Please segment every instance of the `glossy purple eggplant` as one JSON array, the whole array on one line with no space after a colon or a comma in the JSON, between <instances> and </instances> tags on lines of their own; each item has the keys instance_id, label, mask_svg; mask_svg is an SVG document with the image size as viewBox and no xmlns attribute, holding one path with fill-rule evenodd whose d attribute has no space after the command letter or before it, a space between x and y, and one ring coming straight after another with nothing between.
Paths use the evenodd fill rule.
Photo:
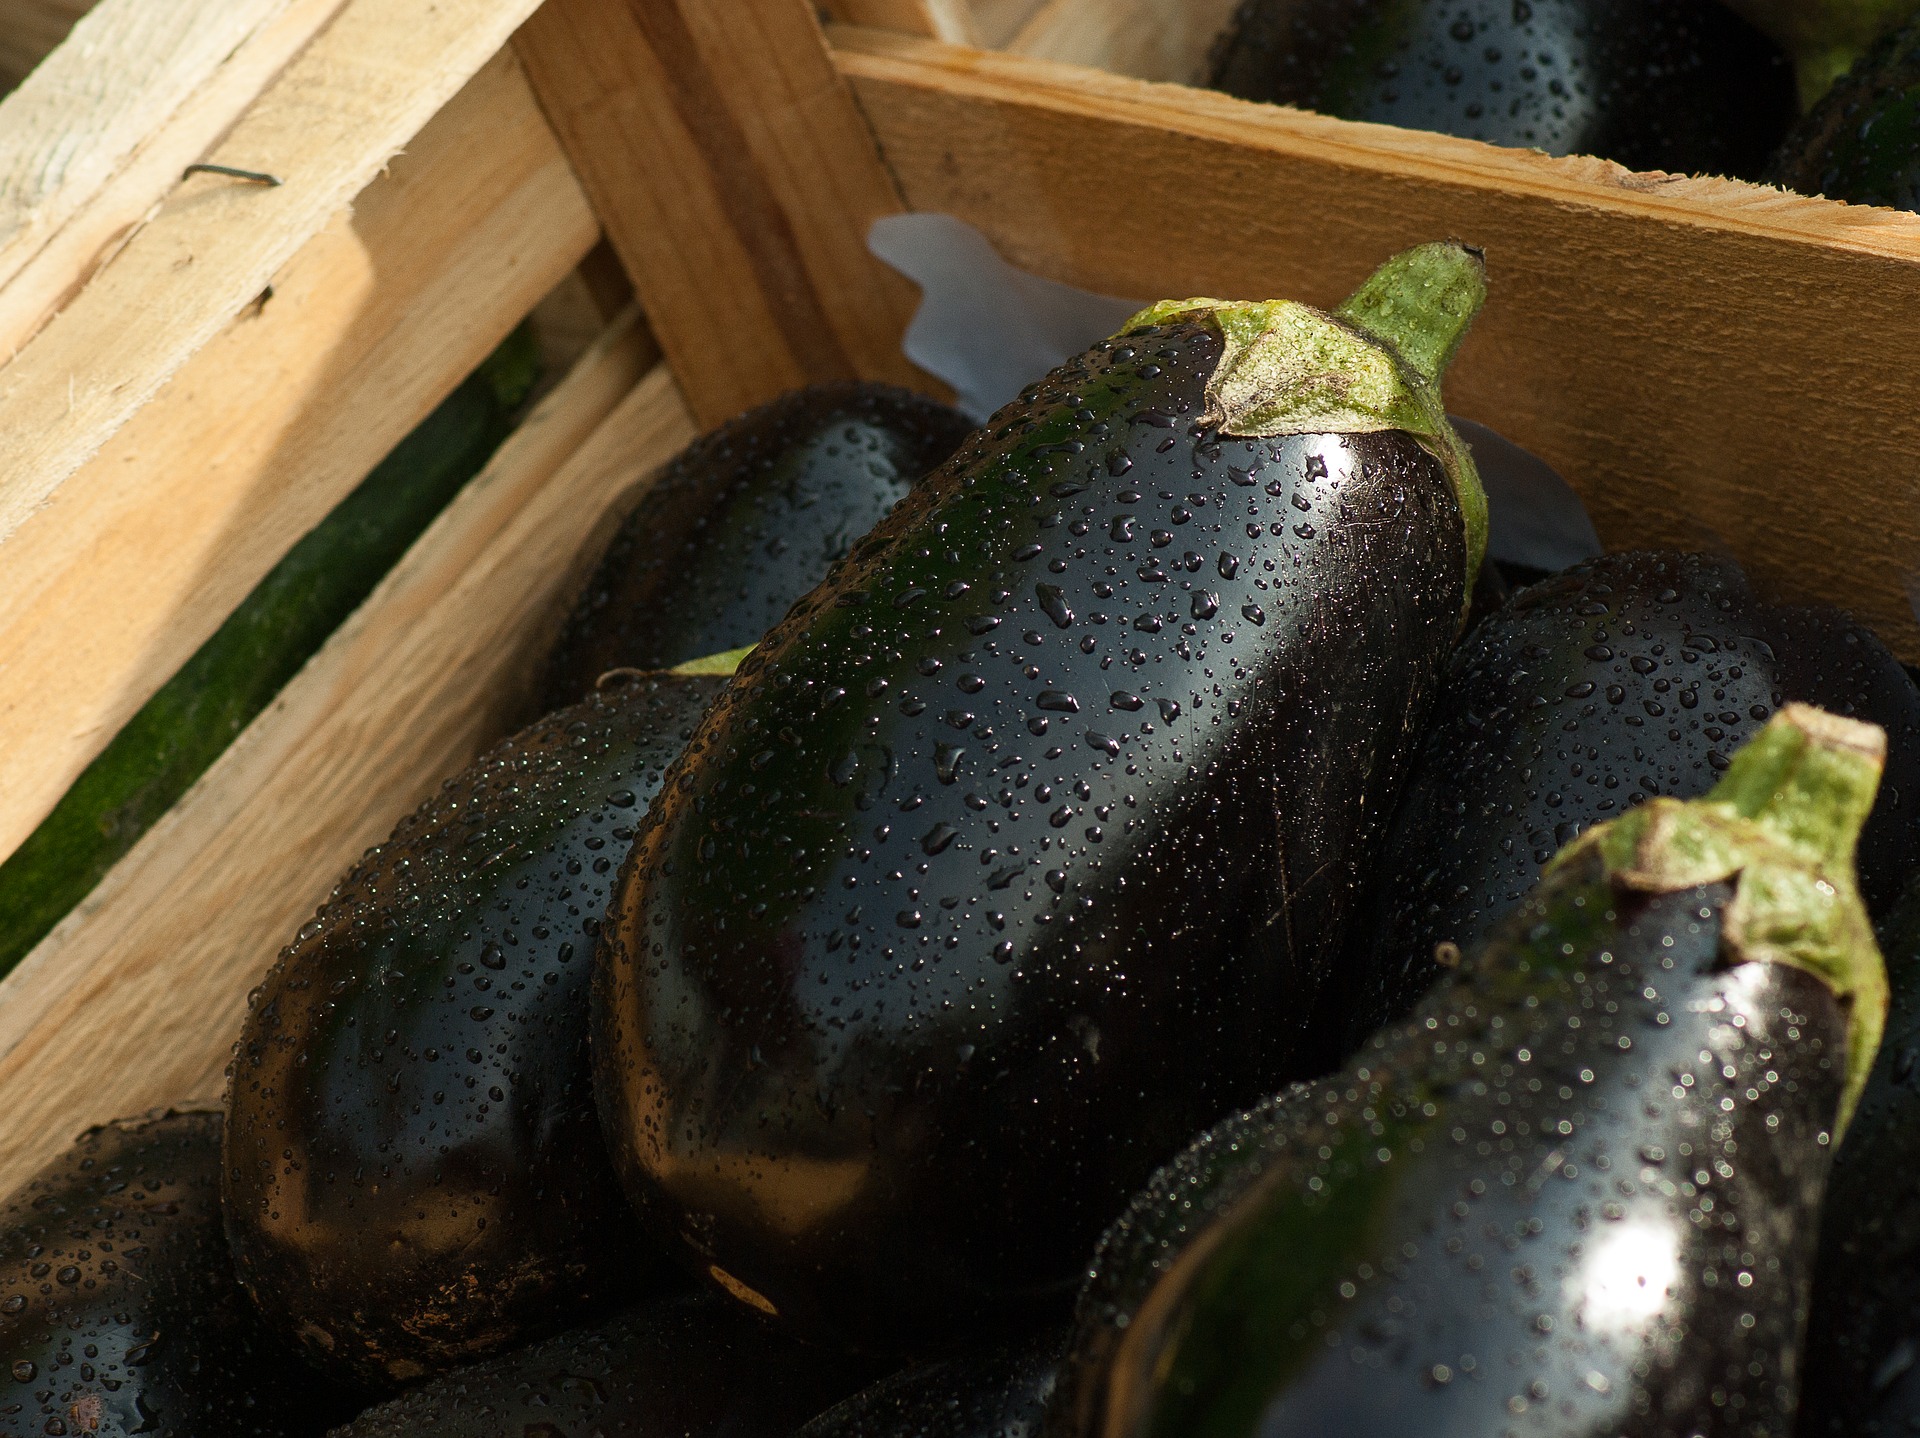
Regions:
<instances>
[{"instance_id":1,"label":"glossy purple eggplant","mask_svg":"<svg viewBox=\"0 0 1920 1438\"><path fill-rule=\"evenodd\" d=\"M1051 1327L1037 1337L1004 1338L954 1355L915 1364L835 1405L796 1433L793 1438L1039 1438L1045 1410L1055 1386L1063 1332Z\"/></svg>"}]
</instances>

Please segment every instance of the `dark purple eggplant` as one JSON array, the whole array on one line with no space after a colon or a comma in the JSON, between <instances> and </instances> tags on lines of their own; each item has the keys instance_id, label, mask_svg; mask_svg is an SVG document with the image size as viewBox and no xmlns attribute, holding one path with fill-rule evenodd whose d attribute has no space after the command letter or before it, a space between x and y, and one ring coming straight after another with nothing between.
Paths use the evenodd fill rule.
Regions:
<instances>
[{"instance_id":1,"label":"dark purple eggplant","mask_svg":"<svg viewBox=\"0 0 1920 1438\"><path fill-rule=\"evenodd\" d=\"M1881 39L1915 13L1917 0L1724 0L1728 6L1778 43L1794 61L1802 110L1810 110Z\"/></svg>"},{"instance_id":2,"label":"dark purple eggplant","mask_svg":"<svg viewBox=\"0 0 1920 1438\"><path fill-rule=\"evenodd\" d=\"M12 1438L142 1434L157 1438L312 1438L352 1409L348 1397L304 1368L291 1350L267 1332L234 1277L219 1218L220 1116L217 1112L167 1113L91 1129L0 1207L0 1433Z\"/></svg>"},{"instance_id":3,"label":"dark purple eggplant","mask_svg":"<svg viewBox=\"0 0 1920 1438\"><path fill-rule=\"evenodd\" d=\"M1005 1341L909 1367L839 1403L800 1430L793 1438L1039 1438L1046 1406L1054 1390L1063 1334L1050 1328L1040 1338Z\"/></svg>"},{"instance_id":4,"label":"dark purple eggplant","mask_svg":"<svg viewBox=\"0 0 1920 1438\"><path fill-rule=\"evenodd\" d=\"M707 1295L687 1295L655 1302L436 1379L364 1413L330 1438L788 1438L795 1428L859 1382L860 1371L769 1331L736 1306Z\"/></svg>"},{"instance_id":5,"label":"dark purple eggplant","mask_svg":"<svg viewBox=\"0 0 1920 1438\"><path fill-rule=\"evenodd\" d=\"M612 876L662 775L725 680L664 674L616 685L521 732L458 775L348 872L254 993L229 1073L225 1185L226 1223L241 1278L268 1317L327 1371L379 1390L471 1361L636 1295L662 1263L628 1214L597 1131L587 1047L590 974Z\"/></svg>"},{"instance_id":6,"label":"dark purple eggplant","mask_svg":"<svg viewBox=\"0 0 1920 1438\"><path fill-rule=\"evenodd\" d=\"M1755 177L1796 117L1794 77L1784 54L1759 31L1712 0L1245 0L1214 48L1209 85L1242 98L1567 155L1596 154L1635 169Z\"/></svg>"},{"instance_id":7,"label":"dark purple eggplant","mask_svg":"<svg viewBox=\"0 0 1920 1438\"><path fill-rule=\"evenodd\" d=\"M1838 79L1781 145L1764 179L1787 189L1851 203L1920 211L1920 21L1887 36Z\"/></svg>"},{"instance_id":8,"label":"dark purple eggplant","mask_svg":"<svg viewBox=\"0 0 1920 1438\"><path fill-rule=\"evenodd\" d=\"M1860 887L1871 912L1885 913L1920 860L1920 691L1873 633L1835 610L1767 605L1756 596L1735 563L1703 555L1633 551L1593 560L1528 588L1476 628L1455 653L1390 833L1369 923L1357 932L1348 956L1367 989L1350 1036L1353 1043L1407 1010L1443 971L1434 954L1469 951L1519 905L1554 852L1585 829L1655 794L1694 798L1710 789L1733 753L1787 701L1801 701L1878 724L1889 734L1887 767L1861 849Z\"/></svg>"},{"instance_id":9,"label":"dark purple eggplant","mask_svg":"<svg viewBox=\"0 0 1920 1438\"><path fill-rule=\"evenodd\" d=\"M1882 737L1873 727L1792 705L1751 742L1705 800L1657 799L1584 835L1561 853L1526 906L1410 1017L1374 1036L1343 1072L1225 1121L1160 1173L1100 1244L1048 1432L1078 1438L1400 1438L1416 1434L1612 1435L1616 1438L1759 1438L1789 1430L1819 1204L1833 1150L1867 1078L1885 1017L1886 977L1852 879L1855 844L1873 795Z\"/></svg>"},{"instance_id":10,"label":"dark purple eggplant","mask_svg":"<svg viewBox=\"0 0 1920 1438\"><path fill-rule=\"evenodd\" d=\"M1796 1432L1803 1438L1894 1438L1920 1431L1920 1226L1920 883L1914 883L1879 929L1891 995L1886 1036L1852 1124L1836 1156L1822 1215L1803 1369L1802 1403Z\"/></svg>"},{"instance_id":11,"label":"dark purple eggplant","mask_svg":"<svg viewBox=\"0 0 1920 1438\"><path fill-rule=\"evenodd\" d=\"M984 1314L1068 1298L1078 1257L1157 1160L1208 1119L1336 1059L1319 1016L1344 998L1334 964L1365 861L1464 608L1485 535L1479 484L1439 405L1438 377L1485 292L1478 254L1437 244L1392 260L1334 319L1297 304L1168 303L1071 361L1001 411L759 645L668 779L609 912L611 938L595 988L595 1061L604 1125L631 1198L715 1283L823 1341L894 1348L932 1343Z\"/></svg>"},{"instance_id":12,"label":"dark purple eggplant","mask_svg":"<svg viewBox=\"0 0 1920 1438\"><path fill-rule=\"evenodd\" d=\"M622 667L661 671L703 656L752 645L927 473L956 450L972 426L957 410L903 389L867 382L841 382L792 391L737 417L689 446L652 482L622 524L575 606L550 661L545 686L547 708L558 708L589 692L600 674Z\"/></svg>"}]
</instances>

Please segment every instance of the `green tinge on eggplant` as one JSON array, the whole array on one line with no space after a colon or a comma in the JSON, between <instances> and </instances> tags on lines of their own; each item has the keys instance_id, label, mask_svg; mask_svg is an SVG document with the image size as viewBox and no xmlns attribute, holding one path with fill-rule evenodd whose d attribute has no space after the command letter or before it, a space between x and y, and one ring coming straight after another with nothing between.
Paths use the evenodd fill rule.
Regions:
<instances>
[{"instance_id":1,"label":"green tinge on eggplant","mask_svg":"<svg viewBox=\"0 0 1920 1438\"><path fill-rule=\"evenodd\" d=\"M747 412L694 442L652 481L620 527L580 595L548 665L544 700L550 709L577 701L606 672L620 667L663 671L700 656L753 644L927 473L955 450L971 427L958 410L900 388L867 382L839 382L795 390Z\"/></svg>"},{"instance_id":2,"label":"green tinge on eggplant","mask_svg":"<svg viewBox=\"0 0 1920 1438\"><path fill-rule=\"evenodd\" d=\"M807 1424L793 1438L1039 1438L1046 1407L1055 1387L1063 1332L1055 1326L1036 1337L1029 1335L979 1346L962 1353L916 1364L849 1397Z\"/></svg>"},{"instance_id":3,"label":"green tinge on eggplant","mask_svg":"<svg viewBox=\"0 0 1920 1438\"><path fill-rule=\"evenodd\" d=\"M1594 559L1529 587L1475 628L1453 655L1390 829L1373 902L1349 945L1348 962L1363 987L1349 1043L1404 1014L1444 972L1435 951L1470 952L1522 902L1555 850L1585 830L1656 794L1690 799L1708 792L1737 749L1787 701L1800 701L1880 725L1888 734L1888 762L1862 845L1859 884L1871 913L1885 914L1920 861L1920 693L1892 654L1865 628L1834 609L1764 604L1734 562L1706 555L1635 551Z\"/></svg>"},{"instance_id":4,"label":"green tinge on eggplant","mask_svg":"<svg viewBox=\"0 0 1920 1438\"><path fill-rule=\"evenodd\" d=\"M309 1372L262 1324L233 1276L219 1214L220 1114L209 1112L169 1113L92 1128L0 1207L0 1432L9 1435L148 1435L152 1438L312 1438L351 1409L351 1397Z\"/></svg>"},{"instance_id":5,"label":"green tinge on eggplant","mask_svg":"<svg viewBox=\"0 0 1920 1438\"><path fill-rule=\"evenodd\" d=\"M1637 170L1756 176L1795 117L1794 77L1786 58L1766 36L1712 0L1261 0L1245 0L1215 42L1207 84L1238 97L1564 155L1595 154Z\"/></svg>"},{"instance_id":6,"label":"green tinge on eggplant","mask_svg":"<svg viewBox=\"0 0 1920 1438\"><path fill-rule=\"evenodd\" d=\"M613 875L664 772L726 679L662 675L636 678L545 718L468 767L349 871L253 995L228 1077L225 1218L241 1278L269 1318L326 1370L378 1391L493 1353L639 1292L663 1264L626 1209L597 1131L588 1054L589 978Z\"/></svg>"},{"instance_id":7,"label":"green tinge on eggplant","mask_svg":"<svg viewBox=\"0 0 1920 1438\"><path fill-rule=\"evenodd\" d=\"M1339 1076L1294 1090L1220 1124L1160 1174L1102 1240L1049 1432L1115 1438L1312 1438L1431 1433L1782 1434L1790 1427L1817 1212L1830 1159L1871 1065L1885 1008L1885 973L1851 877L1855 848L1880 768L1875 728L1792 705L1746 748L1706 800L1657 799L1584 835L1560 855L1525 908L1409 1018L1375 1036Z\"/></svg>"},{"instance_id":8,"label":"green tinge on eggplant","mask_svg":"<svg viewBox=\"0 0 1920 1438\"><path fill-rule=\"evenodd\" d=\"M1802 1438L1897 1438L1920 1430L1920 1237L1920 1017L1920 882L1916 882L1877 930L1889 974L1890 1002L1886 1033L1855 1117L1836 1156L1822 1212L1803 1367L1802 1400L1796 1432Z\"/></svg>"},{"instance_id":9,"label":"green tinge on eggplant","mask_svg":"<svg viewBox=\"0 0 1920 1438\"><path fill-rule=\"evenodd\" d=\"M1723 0L1730 7L1776 41L1793 58L1802 110L1811 109L1877 40L1898 27L1916 12L1916 0Z\"/></svg>"},{"instance_id":10,"label":"green tinge on eggplant","mask_svg":"<svg viewBox=\"0 0 1920 1438\"><path fill-rule=\"evenodd\" d=\"M616 895L595 996L595 1071L608 1140L634 1203L721 1287L821 1340L894 1349L936 1339L986 1313L1068 1299L1080 1254L1159 1159L1210 1118L1333 1062L1343 993L1335 960L1365 863L1466 603L1485 500L1438 403L1439 368L1480 302L1481 259L1455 244L1400 256L1336 318L1286 304L1171 303L1057 370L993 418L749 656L665 785Z\"/></svg>"},{"instance_id":11,"label":"green tinge on eggplant","mask_svg":"<svg viewBox=\"0 0 1920 1438\"><path fill-rule=\"evenodd\" d=\"M331 1438L735 1438L782 1438L862 1380L863 1372L768 1331L736 1307L708 1295L665 1298L439 1378L375 1408L333 1432Z\"/></svg>"},{"instance_id":12,"label":"green tinge on eggplant","mask_svg":"<svg viewBox=\"0 0 1920 1438\"><path fill-rule=\"evenodd\" d=\"M1767 181L1787 189L1856 204L1881 206L1911 211L1920 210L1920 20L1885 37L1837 80L1781 145L1765 177Z\"/></svg>"}]
</instances>

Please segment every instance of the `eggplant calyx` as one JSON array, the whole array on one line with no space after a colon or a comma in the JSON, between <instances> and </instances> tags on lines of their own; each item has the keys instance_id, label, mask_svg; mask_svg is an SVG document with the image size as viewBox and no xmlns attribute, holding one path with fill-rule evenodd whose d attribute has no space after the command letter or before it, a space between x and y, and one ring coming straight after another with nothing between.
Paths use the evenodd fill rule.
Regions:
<instances>
[{"instance_id":1,"label":"eggplant calyx","mask_svg":"<svg viewBox=\"0 0 1920 1438\"><path fill-rule=\"evenodd\" d=\"M1440 378L1486 297L1485 269L1480 252L1455 242L1421 245L1391 258L1333 315L1295 301L1241 302L1202 298L1159 302L1133 317L1121 332L1198 316L1212 321L1223 338L1222 356L1207 384L1208 411L1202 418L1228 436L1251 438L1304 434L1408 433L1443 466L1460 505L1467 542L1467 586L1470 591L1486 549L1487 501L1470 453L1446 420Z\"/></svg>"},{"instance_id":2,"label":"eggplant calyx","mask_svg":"<svg viewBox=\"0 0 1920 1438\"><path fill-rule=\"evenodd\" d=\"M1836 1141L1847 1126L1880 1046L1888 1001L1888 976L1856 883L1854 860L1859 834L1873 803L1885 755L1885 734L1878 728L1796 703L1786 705L1733 759L1715 789L1696 801L1656 797L1613 822L1592 828L1554 858L1547 875L1595 855L1615 889L1662 894L1732 879L1736 891L1723 916L1721 947L1726 963L1777 962L1805 970L1825 982L1849 1015L1846 1079L1836 1123Z\"/></svg>"},{"instance_id":3,"label":"eggplant calyx","mask_svg":"<svg viewBox=\"0 0 1920 1438\"><path fill-rule=\"evenodd\" d=\"M693 659L673 667L666 672L679 676L702 676L731 677L745 658L757 647L757 643Z\"/></svg>"}]
</instances>

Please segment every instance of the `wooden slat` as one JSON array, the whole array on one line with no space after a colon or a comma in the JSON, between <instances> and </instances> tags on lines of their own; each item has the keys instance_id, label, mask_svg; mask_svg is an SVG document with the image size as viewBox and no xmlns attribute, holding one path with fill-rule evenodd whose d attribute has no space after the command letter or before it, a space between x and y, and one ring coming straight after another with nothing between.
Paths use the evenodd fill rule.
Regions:
<instances>
[{"instance_id":1,"label":"wooden slat","mask_svg":"<svg viewBox=\"0 0 1920 1438\"><path fill-rule=\"evenodd\" d=\"M1733 182L1632 174L1603 161L1569 160L1239 102L1223 96L865 31L836 31L839 57L913 208L951 212L982 228L1011 261L1101 293L1134 296L1287 296L1332 305L1393 250L1450 235L1486 247L1492 294L1447 383L1451 408L1494 427L1554 464L1581 493L1608 545L1725 546L1780 592L1846 605L1914 661L1920 640L1908 593L1920 568L1920 217L1801 198Z\"/></svg>"},{"instance_id":2,"label":"wooden slat","mask_svg":"<svg viewBox=\"0 0 1920 1438\"><path fill-rule=\"evenodd\" d=\"M0 547L0 855L11 853L126 720L187 659L280 556L362 478L594 245L598 226L510 51L502 51L420 134L404 155L273 277L273 299L236 317Z\"/></svg>"},{"instance_id":3,"label":"wooden slat","mask_svg":"<svg viewBox=\"0 0 1920 1438\"><path fill-rule=\"evenodd\" d=\"M1185 84L1197 83L1203 75L1212 41L1229 19L1240 0L1047 0L1004 48L1031 58L1086 66L1144 79Z\"/></svg>"},{"instance_id":4,"label":"wooden slat","mask_svg":"<svg viewBox=\"0 0 1920 1438\"><path fill-rule=\"evenodd\" d=\"M810 0L548 0L515 41L555 128L568 151L697 417L707 425L808 381L857 376L928 384L900 354L900 339L917 303L915 288L867 255L863 239L871 222L900 203L869 132L828 56Z\"/></svg>"},{"instance_id":5,"label":"wooden slat","mask_svg":"<svg viewBox=\"0 0 1920 1438\"><path fill-rule=\"evenodd\" d=\"M582 543L617 494L692 438L691 422L664 368L640 378L652 344L629 315L545 402L358 612L178 805L0 988L0 1192L8 1191L89 1123L187 1098L215 1098L248 991L349 861L387 835L397 818L512 723L573 583Z\"/></svg>"},{"instance_id":6,"label":"wooden slat","mask_svg":"<svg viewBox=\"0 0 1920 1438\"><path fill-rule=\"evenodd\" d=\"M349 0L336 18L287 68L209 155L214 162L283 177L276 188L220 176L196 175L179 184L161 210L0 375L0 539L20 525L196 352L262 291L277 271L380 171L504 44L536 0Z\"/></svg>"},{"instance_id":7,"label":"wooden slat","mask_svg":"<svg viewBox=\"0 0 1920 1438\"><path fill-rule=\"evenodd\" d=\"M341 8L341 0L104 0L26 82L0 104L0 361L16 353L173 188L187 164L200 158L284 67Z\"/></svg>"},{"instance_id":8,"label":"wooden slat","mask_svg":"<svg viewBox=\"0 0 1920 1438\"><path fill-rule=\"evenodd\" d=\"M824 8L830 17L840 22L896 31L930 38L953 44L976 45L981 44L969 0L826 0Z\"/></svg>"},{"instance_id":9,"label":"wooden slat","mask_svg":"<svg viewBox=\"0 0 1920 1438\"><path fill-rule=\"evenodd\" d=\"M0 90L9 90L17 86L68 34L76 21L92 7L92 0L5 0L0 5Z\"/></svg>"}]
</instances>

